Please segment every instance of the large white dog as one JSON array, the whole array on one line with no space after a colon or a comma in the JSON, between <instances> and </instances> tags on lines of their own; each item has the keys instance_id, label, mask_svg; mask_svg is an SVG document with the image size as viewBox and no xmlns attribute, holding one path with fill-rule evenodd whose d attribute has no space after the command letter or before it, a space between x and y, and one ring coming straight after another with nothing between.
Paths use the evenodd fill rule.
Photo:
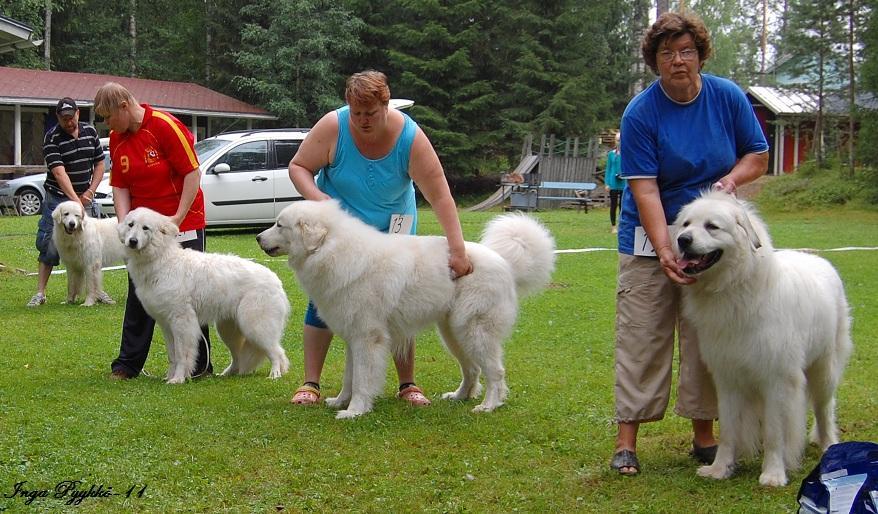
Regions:
<instances>
[{"instance_id":1,"label":"large white dog","mask_svg":"<svg viewBox=\"0 0 878 514\"><path fill-rule=\"evenodd\" d=\"M65 265L68 285L67 304L73 304L78 296L85 292L84 306L91 306L98 302L109 304L116 303L102 288L102 267L122 263L125 256L124 248L119 240L116 230L116 219L98 219L89 217L78 202L66 201L59 204L52 213L54 226L52 238L60 258Z\"/></svg>"},{"instance_id":2,"label":"large white dog","mask_svg":"<svg viewBox=\"0 0 878 514\"><path fill-rule=\"evenodd\" d=\"M684 288L684 311L697 330L702 357L714 379L719 401L720 443L714 463L697 469L700 476L722 479L731 476L737 457L758 451L761 439L764 454L759 484L778 487L787 484L786 469L797 468L805 443L808 396L812 403L816 421L810 438L823 449L837 442L834 395L851 350L848 307L840 277L829 262L817 256L795 251L775 251L764 224L749 205L721 192L710 192L692 202L681 211L675 223L679 230L675 241L686 273L698 281Z\"/></svg>"},{"instance_id":3,"label":"large white dog","mask_svg":"<svg viewBox=\"0 0 878 514\"><path fill-rule=\"evenodd\" d=\"M387 358L391 352L407 352L415 334L436 323L445 345L458 360L463 377L458 389L442 396L447 399L464 400L481 395L480 372L485 374L486 390L484 400L473 411L491 411L503 404L507 396L502 343L510 334L517 316L518 300L522 295L539 291L548 283L554 266L554 239L539 222L522 214L509 214L494 219L486 228L481 244L466 243L474 273L452 281L448 264L448 247L445 237L383 234L343 211L336 201L299 201L281 211L275 225L257 236L260 245L269 256L286 255L303 289L315 303L323 320L348 343L343 384L339 396L326 400L329 406L342 409L336 417L350 418L370 411L375 397L383 390Z\"/></svg>"},{"instance_id":4,"label":"large white dog","mask_svg":"<svg viewBox=\"0 0 878 514\"><path fill-rule=\"evenodd\" d=\"M201 325L215 324L218 333L231 352L231 362L222 375L251 373L267 356L271 364L269 378L278 378L288 371L289 362L281 344L284 329L290 309L286 294L278 277L268 268L236 256L204 253L183 248L175 241L179 229L169 218L143 207L131 211L118 226L118 237L126 247L128 271L145 310L160 326L165 337L170 364L166 383L182 383L190 376L195 365Z\"/></svg>"}]
</instances>

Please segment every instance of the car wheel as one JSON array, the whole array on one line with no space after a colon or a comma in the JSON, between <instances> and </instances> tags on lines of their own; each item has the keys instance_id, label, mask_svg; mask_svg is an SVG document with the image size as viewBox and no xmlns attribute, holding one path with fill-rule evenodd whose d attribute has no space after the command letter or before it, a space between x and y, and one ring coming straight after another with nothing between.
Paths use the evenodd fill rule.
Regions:
<instances>
[{"instance_id":1,"label":"car wheel","mask_svg":"<svg viewBox=\"0 0 878 514\"><path fill-rule=\"evenodd\" d=\"M22 188L15 196L15 201L20 215L33 215L41 213L43 199L39 192L35 189L31 188Z\"/></svg>"}]
</instances>

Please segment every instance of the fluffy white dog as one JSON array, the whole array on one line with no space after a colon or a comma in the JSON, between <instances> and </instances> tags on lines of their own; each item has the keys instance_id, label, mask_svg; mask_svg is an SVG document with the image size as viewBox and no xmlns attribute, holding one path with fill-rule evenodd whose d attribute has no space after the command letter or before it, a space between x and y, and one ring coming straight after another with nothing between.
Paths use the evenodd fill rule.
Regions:
<instances>
[{"instance_id":1,"label":"fluffy white dog","mask_svg":"<svg viewBox=\"0 0 878 514\"><path fill-rule=\"evenodd\" d=\"M522 295L539 291L548 283L554 266L554 240L545 228L534 219L517 213L497 217L487 226L481 244L467 243L467 253L473 265L473 273L453 281L449 273L447 240L443 237L383 234L343 211L336 201L298 201L281 211L275 225L257 236L260 245L269 256L286 255L303 289L316 304L322 319L348 343L343 384L339 396L326 400L329 406L342 409L336 417L351 418L371 411L374 398L382 392L388 354L409 351L414 335L436 323L445 345L459 362L463 378L457 390L443 395L445 399L464 400L481 395L480 374L484 372L487 388L483 401L474 411L491 411L502 405L507 396L502 343L510 334L517 316L518 300Z\"/></svg>"},{"instance_id":2,"label":"fluffy white dog","mask_svg":"<svg viewBox=\"0 0 878 514\"><path fill-rule=\"evenodd\" d=\"M59 204L52 213L54 224L52 237L60 258L65 265L68 284L67 304L72 304L85 289L85 298L83 306L91 306L98 302L114 305L113 299L102 289L102 267L122 263L125 256L124 248L118 238L115 219L98 219L89 217L78 202L66 201Z\"/></svg>"},{"instance_id":3,"label":"fluffy white dog","mask_svg":"<svg viewBox=\"0 0 878 514\"><path fill-rule=\"evenodd\" d=\"M123 222L118 225L118 237L125 246L128 254L127 268L145 310L159 325L165 337L170 365L167 377L168 384L182 383L190 377L195 365L202 325L215 323L217 331L231 353L232 360L222 375L251 373L266 356L271 363L270 378L278 378L288 371L289 362L281 343L290 308L286 294L278 277L268 268L236 256L204 253L181 248L175 239L178 233L176 225L167 217L146 208L137 208L128 213Z\"/></svg>"},{"instance_id":4,"label":"fluffy white dog","mask_svg":"<svg viewBox=\"0 0 878 514\"><path fill-rule=\"evenodd\" d=\"M835 392L851 350L848 307L840 277L829 262L817 256L795 251L775 251L764 224L749 205L723 192L707 193L683 208L676 221L678 253L686 273L698 281L684 288L684 313L697 329L702 357L714 379L718 396L721 433L719 449L713 464L699 468L698 475L719 479L731 476L737 457L757 452L761 440L764 455L759 483L768 486L784 486L787 482L786 470L797 468L805 443L808 396L812 403L816 420L810 438L824 450L838 441L834 410Z\"/></svg>"}]
</instances>

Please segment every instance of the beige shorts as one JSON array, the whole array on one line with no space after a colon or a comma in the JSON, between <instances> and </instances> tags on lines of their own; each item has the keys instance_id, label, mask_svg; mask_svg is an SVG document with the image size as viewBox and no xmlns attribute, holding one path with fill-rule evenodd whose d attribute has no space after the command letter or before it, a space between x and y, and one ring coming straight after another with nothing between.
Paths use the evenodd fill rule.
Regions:
<instances>
[{"instance_id":1,"label":"beige shorts","mask_svg":"<svg viewBox=\"0 0 878 514\"><path fill-rule=\"evenodd\" d=\"M615 382L616 422L646 422L662 419L669 403L674 351L675 331L680 336L679 371L675 412L684 418L704 420L717 418L716 395L711 377L701 360L694 328L680 316L680 287L665 276L658 259L619 254L619 268L616 303Z\"/></svg>"}]
</instances>

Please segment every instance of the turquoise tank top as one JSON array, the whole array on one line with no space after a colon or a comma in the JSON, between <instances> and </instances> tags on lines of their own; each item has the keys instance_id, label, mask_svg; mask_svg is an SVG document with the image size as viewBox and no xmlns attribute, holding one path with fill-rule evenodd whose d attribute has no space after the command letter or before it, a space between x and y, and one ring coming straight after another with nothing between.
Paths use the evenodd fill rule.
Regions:
<instances>
[{"instance_id":1,"label":"turquoise tank top","mask_svg":"<svg viewBox=\"0 0 878 514\"><path fill-rule=\"evenodd\" d=\"M315 181L320 190L338 201L345 210L380 231L387 232L392 214L405 214L413 216L411 234L416 233L417 212L413 182L408 172L411 147L416 134L417 124L403 112L404 127L394 146L388 154L378 159L368 159L361 154L355 144L349 128L349 106L336 109L339 127L334 161L321 170Z\"/></svg>"}]
</instances>

